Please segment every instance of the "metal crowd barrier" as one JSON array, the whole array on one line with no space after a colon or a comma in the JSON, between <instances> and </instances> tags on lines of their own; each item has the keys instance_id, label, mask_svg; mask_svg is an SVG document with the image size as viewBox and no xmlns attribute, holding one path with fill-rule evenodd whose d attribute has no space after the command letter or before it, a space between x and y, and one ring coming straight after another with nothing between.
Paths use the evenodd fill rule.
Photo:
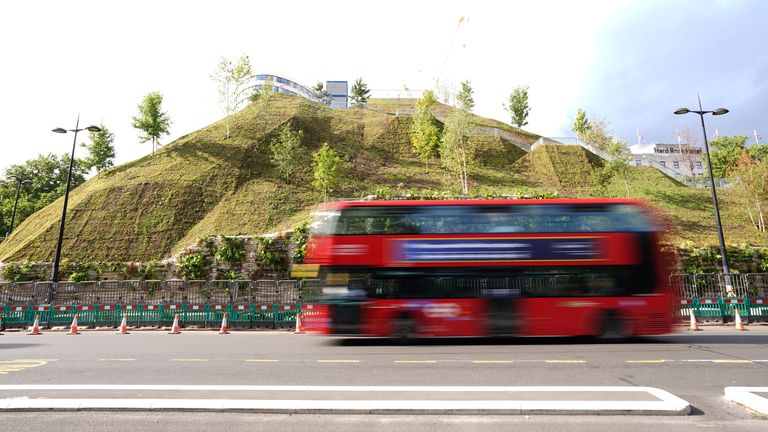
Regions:
<instances>
[{"instance_id":1,"label":"metal crowd barrier","mask_svg":"<svg viewBox=\"0 0 768 432\"><path fill-rule=\"evenodd\" d=\"M227 304L242 303L291 304L318 300L322 291L320 280L307 280L267 280L245 281L214 280L210 281L198 280L144 280L65 282L34 282L0 283L0 305L13 306L31 306L47 304L49 295L55 305L108 304L167 304L172 303L195 304Z\"/></svg>"}]
</instances>

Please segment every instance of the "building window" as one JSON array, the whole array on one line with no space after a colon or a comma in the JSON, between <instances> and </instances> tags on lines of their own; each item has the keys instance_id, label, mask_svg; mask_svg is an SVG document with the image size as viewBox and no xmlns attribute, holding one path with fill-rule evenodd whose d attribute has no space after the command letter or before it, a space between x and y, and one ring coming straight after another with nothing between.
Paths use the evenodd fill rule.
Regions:
<instances>
[{"instance_id":1,"label":"building window","mask_svg":"<svg viewBox=\"0 0 768 432\"><path fill-rule=\"evenodd\" d=\"M635 160L635 165L639 167L640 166L642 165L641 161L639 160Z\"/></svg>"},{"instance_id":2,"label":"building window","mask_svg":"<svg viewBox=\"0 0 768 432\"><path fill-rule=\"evenodd\" d=\"M679 163L678 161L674 161L673 164L673 168L675 169L679 169Z\"/></svg>"},{"instance_id":3,"label":"building window","mask_svg":"<svg viewBox=\"0 0 768 432\"><path fill-rule=\"evenodd\" d=\"M666 162L664 161L659 161L659 163L661 167L665 167L666 169Z\"/></svg>"},{"instance_id":4,"label":"building window","mask_svg":"<svg viewBox=\"0 0 768 432\"><path fill-rule=\"evenodd\" d=\"M696 165L696 169L702 169L702 163L701 161L697 161L695 167Z\"/></svg>"}]
</instances>

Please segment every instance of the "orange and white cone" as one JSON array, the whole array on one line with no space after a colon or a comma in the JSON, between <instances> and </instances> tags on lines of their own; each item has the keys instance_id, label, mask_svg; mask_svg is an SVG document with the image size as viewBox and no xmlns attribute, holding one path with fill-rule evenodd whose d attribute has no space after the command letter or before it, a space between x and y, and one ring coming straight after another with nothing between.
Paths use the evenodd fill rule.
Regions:
<instances>
[{"instance_id":1,"label":"orange and white cone","mask_svg":"<svg viewBox=\"0 0 768 432\"><path fill-rule=\"evenodd\" d=\"M747 330L746 329L744 325L740 316L740 314L737 308L734 308L735 318L735 326L736 330L743 331Z\"/></svg>"},{"instance_id":2,"label":"orange and white cone","mask_svg":"<svg viewBox=\"0 0 768 432\"><path fill-rule=\"evenodd\" d=\"M219 333L220 334L230 334L229 330L228 329L227 317L226 312L223 316L221 327Z\"/></svg>"},{"instance_id":3,"label":"orange and white cone","mask_svg":"<svg viewBox=\"0 0 768 432\"><path fill-rule=\"evenodd\" d=\"M175 314L175 317L173 322L171 331L167 334L179 334L181 333L178 320L178 314Z\"/></svg>"},{"instance_id":4,"label":"orange and white cone","mask_svg":"<svg viewBox=\"0 0 768 432\"><path fill-rule=\"evenodd\" d=\"M692 307L690 310L690 330L693 331L700 331L701 329L698 324L694 313L694 309Z\"/></svg>"},{"instance_id":5,"label":"orange and white cone","mask_svg":"<svg viewBox=\"0 0 768 432\"><path fill-rule=\"evenodd\" d=\"M66 335L77 335L81 334L78 330L78 314L75 314L69 331Z\"/></svg>"},{"instance_id":6,"label":"orange and white cone","mask_svg":"<svg viewBox=\"0 0 768 432\"><path fill-rule=\"evenodd\" d=\"M294 334L304 334L303 326L302 325L301 314L297 312L296 316L295 329Z\"/></svg>"},{"instance_id":7,"label":"orange and white cone","mask_svg":"<svg viewBox=\"0 0 768 432\"><path fill-rule=\"evenodd\" d=\"M43 334L40 332L39 325L39 314L37 314L36 313L34 322L32 327L28 335L38 335Z\"/></svg>"},{"instance_id":8,"label":"orange and white cone","mask_svg":"<svg viewBox=\"0 0 768 432\"><path fill-rule=\"evenodd\" d=\"M127 329L127 314L123 314L122 320L119 328L117 334L130 334Z\"/></svg>"}]
</instances>

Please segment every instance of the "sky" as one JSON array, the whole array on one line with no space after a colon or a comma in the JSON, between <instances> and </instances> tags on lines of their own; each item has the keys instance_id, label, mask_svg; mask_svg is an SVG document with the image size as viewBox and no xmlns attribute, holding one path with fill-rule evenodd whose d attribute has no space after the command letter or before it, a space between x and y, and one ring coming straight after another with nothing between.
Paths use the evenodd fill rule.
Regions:
<instances>
[{"instance_id":1,"label":"sky","mask_svg":"<svg viewBox=\"0 0 768 432\"><path fill-rule=\"evenodd\" d=\"M78 114L82 126L102 123L114 133L118 165L151 153L151 143L141 144L131 122L144 95L155 90L164 95L163 107L172 120L171 134L160 141L164 144L218 120L224 115L211 75L220 59L249 55L255 72L277 74L311 86L319 81L363 79L373 91L373 96L408 96L407 92L454 85L469 79L475 92L475 113L507 122L511 119L503 107L515 86L528 85L531 110L526 130L549 137L568 137L577 108L583 108L590 117L606 120L615 134L635 145L639 131L644 142L676 142L676 131L688 126L701 135L698 115L676 116L671 113L681 105L694 109L699 94L705 109L729 108L729 115L706 118L710 138L713 133L749 136L752 143L754 129L768 137L768 2L757 0L663 0L409 1L295 1L265 2L222 0L213 1L137 0L127 1L39 0L4 4L0 22L0 125L3 132L0 170L41 154L70 152L73 137L51 133L54 127L74 128ZM85 134L77 136L78 143L88 141Z\"/></svg>"}]
</instances>

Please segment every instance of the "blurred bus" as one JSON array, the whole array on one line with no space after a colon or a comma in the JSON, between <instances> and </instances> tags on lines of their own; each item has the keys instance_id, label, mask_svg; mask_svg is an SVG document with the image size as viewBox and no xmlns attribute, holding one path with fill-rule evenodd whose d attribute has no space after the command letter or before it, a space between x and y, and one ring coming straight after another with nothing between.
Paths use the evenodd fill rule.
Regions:
<instances>
[{"instance_id":1,"label":"blurred bus","mask_svg":"<svg viewBox=\"0 0 768 432\"><path fill-rule=\"evenodd\" d=\"M669 333L673 327L673 299L665 273L665 262L658 243L662 227L656 214L641 201L625 199L560 199L550 200L360 201L342 201L331 203L315 215L304 263L316 265L323 284L328 316L326 334L407 338L436 336L577 335L599 335L615 337Z\"/></svg>"}]
</instances>

